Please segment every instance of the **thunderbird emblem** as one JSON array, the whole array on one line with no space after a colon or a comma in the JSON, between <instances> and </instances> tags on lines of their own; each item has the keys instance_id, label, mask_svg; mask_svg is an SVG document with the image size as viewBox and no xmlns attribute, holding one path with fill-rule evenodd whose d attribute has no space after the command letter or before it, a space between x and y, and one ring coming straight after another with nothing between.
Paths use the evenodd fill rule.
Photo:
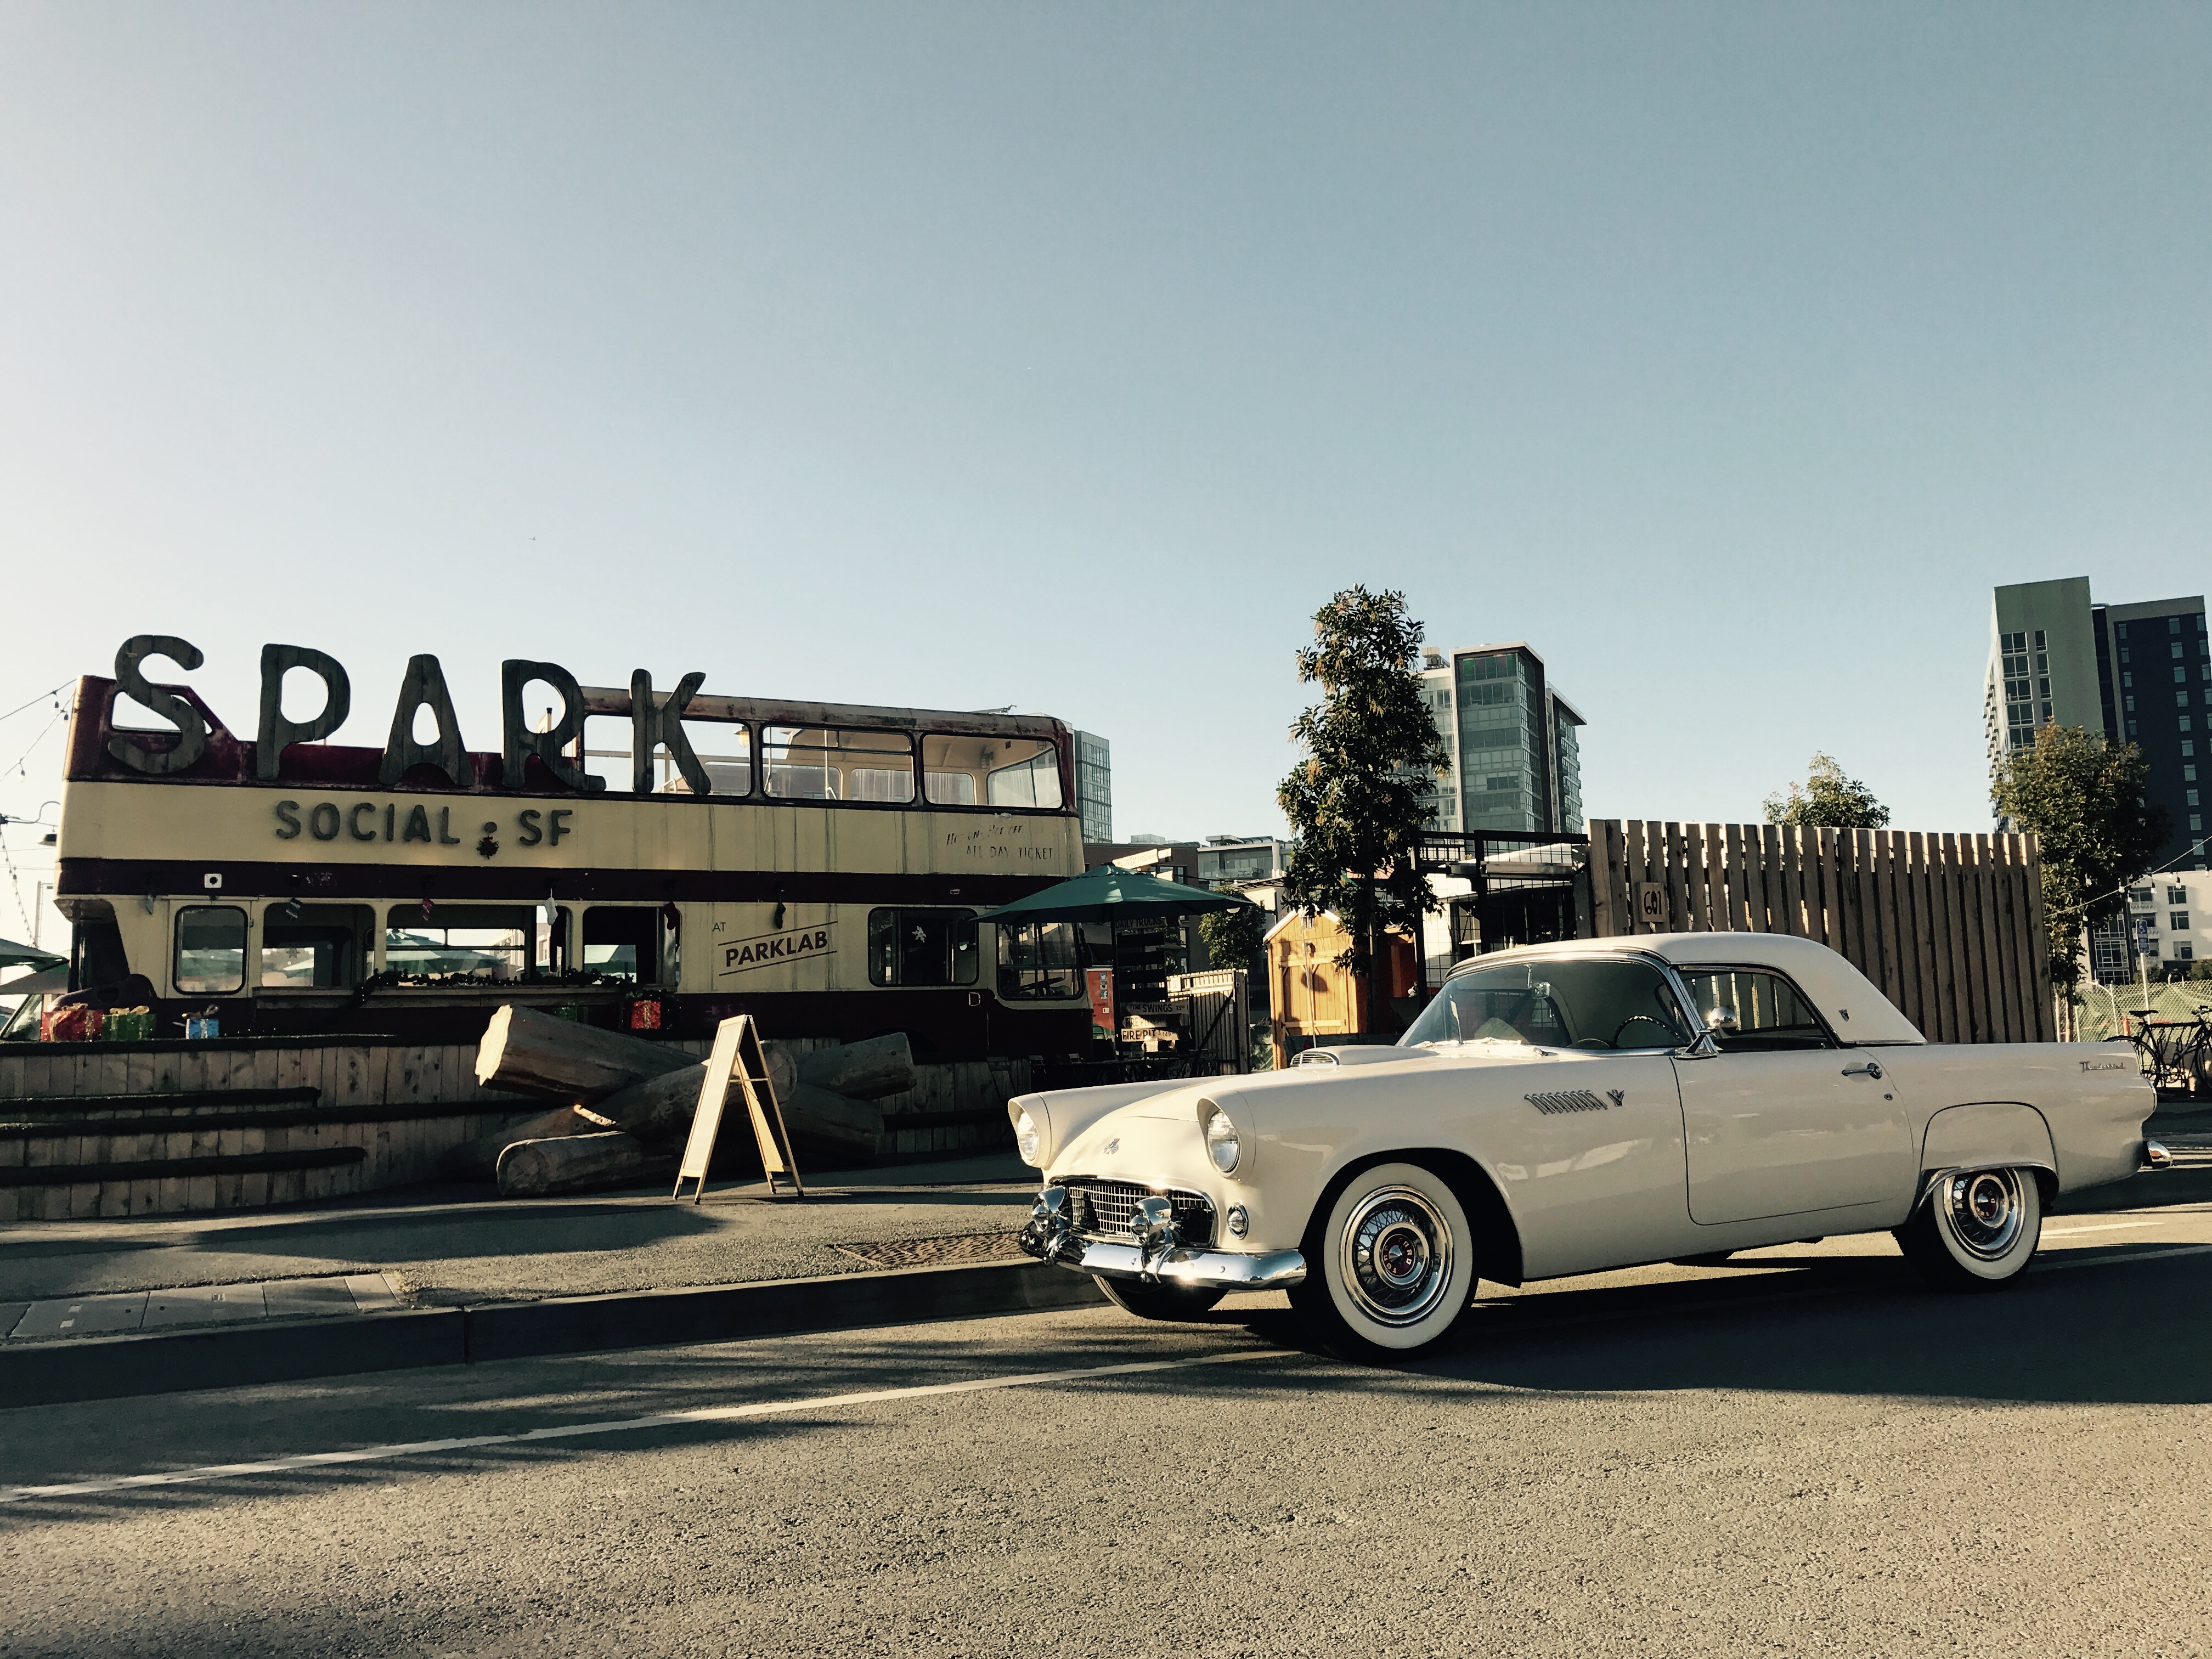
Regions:
<instances>
[{"instance_id":1,"label":"thunderbird emblem","mask_svg":"<svg viewBox=\"0 0 2212 1659\"><path fill-rule=\"evenodd\" d=\"M1625 1091L1619 1090L1609 1090L1605 1091L1615 1108L1624 1105Z\"/></svg>"},{"instance_id":2,"label":"thunderbird emblem","mask_svg":"<svg viewBox=\"0 0 2212 1659\"><path fill-rule=\"evenodd\" d=\"M1119 1152L1121 1145L1120 1138L1116 1137L1106 1142L1102 1149L1103 1154L1110 1155Z\"/></svg>"}]
</instances>

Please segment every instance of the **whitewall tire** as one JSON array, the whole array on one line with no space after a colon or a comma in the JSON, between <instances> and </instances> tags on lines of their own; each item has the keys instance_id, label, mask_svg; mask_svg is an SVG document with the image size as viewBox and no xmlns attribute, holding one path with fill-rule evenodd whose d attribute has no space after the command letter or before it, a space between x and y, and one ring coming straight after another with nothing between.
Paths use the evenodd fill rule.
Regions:
<instances>
[{"instance_id":1,"label":"whitewall tire","mask_svg":"<svg viewBox=\"0 0 2212 1659\"><path fill-rule=\"evenodd\" d=\"M1474 1238L1465 1210L1449 1182L1425 1166L1390 1162L1363 1170L1339 1191L1325 1214L1308 1233L1307 1279L1292 1295L1292 1304L1320 1343L1344 1358L1367 1363L1413 1356L1445 1337L1471 1299L1477 1283Z\"/></svg>"},{"instance_id":2,"label":"whitewall tire","mask_svg":"<svg viewBox=\"0 0 2212 1659\"><path fill-rule=\"evenodd\" d=\"M1987 1291L2002 1288L2023 1273L2039 1247L2042 1221L2041 1194L2035 1170L2011 1166L1949 1172L1937 1178L1913 1216L1894 1235L1905 1258L1933 1285L1950 1290Z\"/></svg>"}]
</instances>

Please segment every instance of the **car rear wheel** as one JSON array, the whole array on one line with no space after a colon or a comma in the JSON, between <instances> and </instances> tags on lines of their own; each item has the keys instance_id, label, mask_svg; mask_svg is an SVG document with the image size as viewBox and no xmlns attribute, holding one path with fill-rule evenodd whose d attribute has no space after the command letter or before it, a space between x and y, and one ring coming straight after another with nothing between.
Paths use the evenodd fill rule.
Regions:
<instances>
[{"instance_id":1,"label":"car rear wheel","mask_svg":"<svg viewBox=\"0 0 2212 1659\"><path fill-rule=\"evenodd\" d=\"M1426 1166L1393 1162L1364 1170L1340 1189L1306 1235L1307 1278L1291 1293L1291 1304L1317 1342L1340 1358L1368 1364L1409 1358L1437 1342L1450 1330L1473 1296L1477 1279L1473 1234L1464 1207L1449 1183Z\"/></svg>"},{"instance_id":2,"label":"car rear wheel","mask_svg":"<svg viewBox=\"0 0 2212 1659\"><path fill-rule=\"evenodd\" d=\"M1223 1290L1186 1286L1170 1283L1148 1284L1140 1280L1093 1275L1096 1283L1109 1301L1127 1312L1142 1318L1169 1322L1196 1319L1212 1309L1225 1293Z\"/></svg>"},{"instance_id":3,"label":"car rear wheel","mask_svg":"<svg viewBox=\"0 0 2212 1659\"><path fill-rule=\"evenodd\" d=\"M1907 1260L1930 1283L1942 1289L1972 1291L1995 1291L2013 1281L2025 1269L2039 1246L2042 1220L2040 1188L2034 1170L2015 1167L1948 1172L1937 1180L1908 1222L1893 1234Z\"/></svg>"}]
</instances>

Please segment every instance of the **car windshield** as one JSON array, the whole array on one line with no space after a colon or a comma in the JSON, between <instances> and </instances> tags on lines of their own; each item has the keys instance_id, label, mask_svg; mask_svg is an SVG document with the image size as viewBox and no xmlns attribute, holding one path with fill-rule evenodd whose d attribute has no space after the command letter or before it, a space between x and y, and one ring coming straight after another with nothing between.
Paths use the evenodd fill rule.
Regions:
<instances>
[{"instance_id":1,"label":"car windshield","mask_svg":"<svg viewBox=\"0 0 2212 1659\"><path fill-rule=\"evenodd\" d=\"M1648 963L1626 960L1526 960L1464 971L1449 979L1401 1040L1401 1046L1431 1046L1474 1042L1495 1042L1598 1049L1668 1048L1691 1041L1692 1035L1662 974Z\"/></svg>"}]
</instances>

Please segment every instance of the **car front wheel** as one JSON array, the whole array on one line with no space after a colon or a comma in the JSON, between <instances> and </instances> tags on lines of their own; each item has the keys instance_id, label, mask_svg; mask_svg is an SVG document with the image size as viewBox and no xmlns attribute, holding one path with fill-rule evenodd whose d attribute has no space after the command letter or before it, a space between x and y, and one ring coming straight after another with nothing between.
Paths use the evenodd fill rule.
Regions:
<instances>
[{"instance_id":1,"label":"car front wheel","mask_svg":"<svg viewBox=\"0 0 2212 1659\"><path fill-rule=\"evenodd\" d=\"M1340 1191L1307 1236L1307 1278L1291 1293L1292 1304L1318 1343L1342 1358L1370 1364L1408 1358L1436 1343L1449 1331L1472 1297L1477 1282L1474 1241L1465 1209L1448 1182L1422 1164L1391 1162L1362 1170Z\"/></svg>"},{"instance_id":2,"label":"car front wheel","mask_svg":"<svg viewBox=\"0 0 2212 1659\"><path fill-rule=\"evenodd\" d=\"M1953 1171L1938 1178L1909 1221L1893 1234L1907 1260L1929 1282L1942 1289L1973 1291L1997 1290L2014 1280L2025 1269L2039 1246L2042 1220L2040 1190L2034 1170L2015 1167Z\"/></svg>"}]
</instances>

